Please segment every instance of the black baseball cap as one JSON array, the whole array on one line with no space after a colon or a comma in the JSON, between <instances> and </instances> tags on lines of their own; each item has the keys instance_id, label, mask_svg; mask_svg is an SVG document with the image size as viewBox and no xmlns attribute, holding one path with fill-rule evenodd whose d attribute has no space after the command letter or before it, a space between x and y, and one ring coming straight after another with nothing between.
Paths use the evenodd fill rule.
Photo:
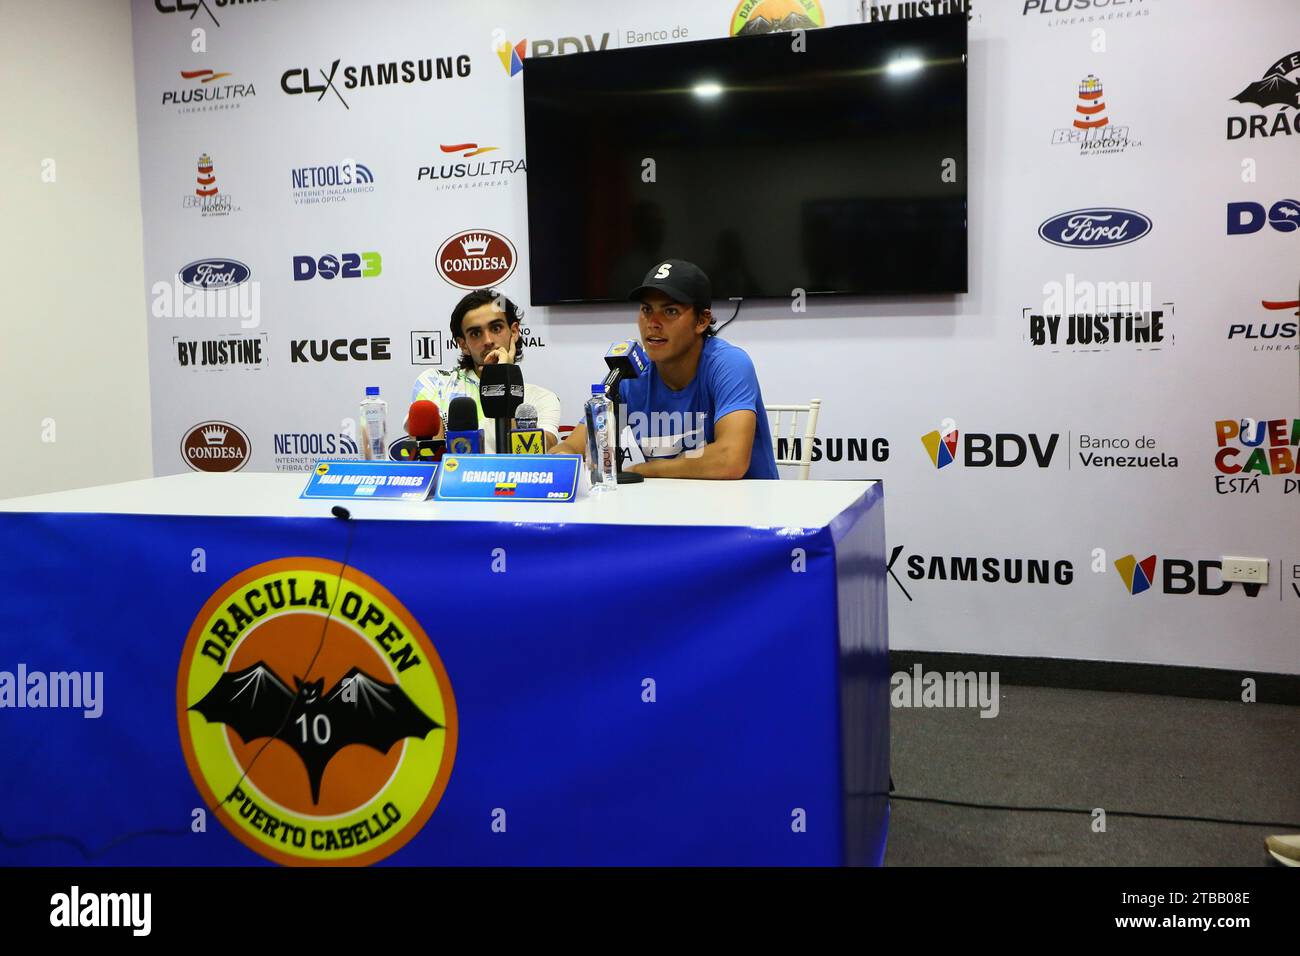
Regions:
<instances>
[{"instance_id":1,"label":"black baseball cap","mask_svg":"<svg viewBox=\"0 0 1300 956\"><path fill-rule=\"evenodd\" d=\"M712 294L711 281L703 271L693 263L678 259L669 259L656 264L647 272L642 284L628 295L629 300L638 301L647 290L661 291L676 303L689 304L701 309L711 308Z\"/></svg>"}]
</instances>

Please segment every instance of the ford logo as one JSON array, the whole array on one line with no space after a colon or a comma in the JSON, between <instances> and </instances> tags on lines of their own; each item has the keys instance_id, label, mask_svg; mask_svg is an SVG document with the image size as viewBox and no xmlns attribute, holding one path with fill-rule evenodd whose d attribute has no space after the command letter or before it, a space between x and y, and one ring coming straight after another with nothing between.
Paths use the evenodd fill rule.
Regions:
<instances>
[{"instance_id":1,"label":"ford logo","mask_svg":"<svg viewBox=\"0 0 1300 956\"><path fill-rule=\"evenodd\" d=\"M202 290L212 290L236 287L251 277L251 269L240 261L214 258L199 260L188 264L180 270L179 275L183 285Z\"/></svg>"},{"instance_id":2,"label":"ford logo","mask_svg":"<svg viewBox=\"0 0 1300 956\"><path fill-rule=\"evenodd\" d=\"M1100 248L1118 246L1136 241L1151 231L1152 223L1149 218L1133 210L1114 208L1090 208L1070 211L1044 221L1037 231L1046 242L1069 248Z\"/></svg>"}]
</instances>

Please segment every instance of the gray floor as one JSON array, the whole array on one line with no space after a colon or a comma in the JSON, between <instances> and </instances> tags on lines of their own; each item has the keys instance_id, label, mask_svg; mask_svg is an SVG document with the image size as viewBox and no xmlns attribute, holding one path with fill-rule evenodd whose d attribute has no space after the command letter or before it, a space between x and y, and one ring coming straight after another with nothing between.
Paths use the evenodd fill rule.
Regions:
<instances>
[{"instance_id":1,"label":"gray floor","mask_svg":"<svg viewBox=\"0 0 1300 956\"><path fill-rule=\"evenodd\" d=\"M1020 686L1002 686L999 716L981 719L976 710L896 708L891 711L892 771L896 793L974 803L1107 809L1106 832L1093 832L1091 814L1040 813L951 807L901 800L893 801L886 865L948 865L1262 866L1273 865L1262 840L1276 828L1132 818L1109 814L1122 811L1300 823L1300 707Z\"/></svg>"}]
</instances>

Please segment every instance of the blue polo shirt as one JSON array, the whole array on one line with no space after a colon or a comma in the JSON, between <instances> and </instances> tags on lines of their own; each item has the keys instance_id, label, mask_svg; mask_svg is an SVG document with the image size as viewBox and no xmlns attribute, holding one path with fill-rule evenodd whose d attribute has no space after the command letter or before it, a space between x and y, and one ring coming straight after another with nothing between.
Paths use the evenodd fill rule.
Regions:
<instances>
[{"instance_id":1,"label":"blue polo shirt","mask_svg":"<svg viewBox=\"0 0 1300 956\"><path fill-rule=\"evenodd\" d=\"M684 389L674 390L665 385L652 362L647 375L620 383L620 396L624 406L624 423L633 431L645 459L672 458L715 441L715 423L730 413L740 410L753 411L756 417L756 430L746 479L779 479L767 415L752 360L744 350L715 336L705 338L696 376Z\"/></svg>"}]
</instances>

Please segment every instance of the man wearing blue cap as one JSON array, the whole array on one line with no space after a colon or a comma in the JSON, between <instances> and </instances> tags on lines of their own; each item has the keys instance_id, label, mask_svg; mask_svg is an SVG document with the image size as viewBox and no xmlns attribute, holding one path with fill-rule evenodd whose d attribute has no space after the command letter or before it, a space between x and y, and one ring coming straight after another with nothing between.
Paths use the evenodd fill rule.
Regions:
<instances>
[{"instance_id":1,"label":"man wearing blue cap","mask_svg":"<svg viewBox=\"0 0 1300 956\"><path fill-rule=\"evenodd\" d=\"M653 267L629 298L640 303L639 328L642 345L652 364L646 375L620 383L620 399L625 409L624 418L646 460L623 468L650 477L724 479L777 479L778 475L768 421L752 360L745 351L717 337L711 310L711 283L703 271L690 262L670 258ZM585 453L586 428L580 424L552 453Z\"/></svg>"}]
</instances>

